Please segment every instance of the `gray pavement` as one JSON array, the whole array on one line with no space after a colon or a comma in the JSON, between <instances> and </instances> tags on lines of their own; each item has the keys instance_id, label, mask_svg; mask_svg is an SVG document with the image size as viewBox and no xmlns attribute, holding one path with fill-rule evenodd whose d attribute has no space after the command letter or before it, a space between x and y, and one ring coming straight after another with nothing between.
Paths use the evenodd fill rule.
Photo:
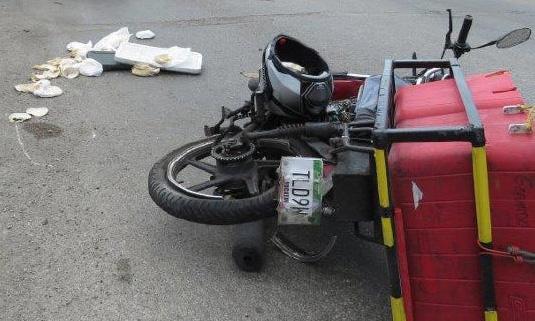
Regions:
<instances>
[{"instance_id":1,"label":"gray pavement","mask_svg":"<svg viewBox=\"0 0 535 321\"><path fill-rule=\"evenodd\" d=\"M454 8L457 27L463 14L472 13L476 19L469 39L473 44L486 42L506 31L533 23L535 3L528 0L423 1L393 0L310 1L252 0L153 1L1 0L0 5L0 215L0 320L33 320L389 320L387 274L381 249L345 235L328 259L313 266L296 263L268 246L268 261L262 274L247 274L237 271L230 257L231 228L203 226L174 219L154 205L147 193L146 178L152 163L174 147L202 136L202 125L217 120L220 105L237 106L248 96L245 79L238 72L254 70L260 63L260 48L280 31L291 34L316 47L330 63L332 69L368 73L380 73L384 57L409 58L414 49L423 57L436 57L440 52L446 25L445 7ZM162 74L153 78L138 78L126 72L106 72L102 77L55 81L66 93L54 99L40 99L14 91L13 85L26 81L32 65L62 54L66 42L94 40L124 25L135 31L151 28L158 36L146 44L190 46L204 55L204 70L201 76ZM472 72L506 68L513 71L515 79L527 99L535 102L535 67L533 56L535 41L509 50L486 49L463 57L464 68ZM47 117L16 126L7 122L7 114L43 105L51 110Z\"/></svg>"}]
</instances>

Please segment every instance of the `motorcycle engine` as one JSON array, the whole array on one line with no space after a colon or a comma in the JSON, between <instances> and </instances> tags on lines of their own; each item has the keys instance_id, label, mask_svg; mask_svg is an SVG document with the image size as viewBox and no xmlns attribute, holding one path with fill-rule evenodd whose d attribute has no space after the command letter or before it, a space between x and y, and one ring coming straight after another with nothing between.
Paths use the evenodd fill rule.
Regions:
<instances>
[{"instance_id":1,"label":"motorcycle engine","mask_svg":"<svg viewBox=\"0 0 535 321\"><path fill-rule=\"evenodd\" d=\"M354 111L355 109L357 98L350 98L352 99L347 99L334 101L329 104L326 109L327 116L329 121L334 122L339 122L346 123L350 122L354 119L355 115Z\"/></svg>"}]
</instances>

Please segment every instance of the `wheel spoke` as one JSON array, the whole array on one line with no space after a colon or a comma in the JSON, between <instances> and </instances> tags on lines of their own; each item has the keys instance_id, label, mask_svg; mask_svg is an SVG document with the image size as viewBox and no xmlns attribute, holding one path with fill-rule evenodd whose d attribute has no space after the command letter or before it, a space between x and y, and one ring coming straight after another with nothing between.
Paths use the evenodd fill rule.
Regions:
<instances>
[{"instance_id":1,"label":"wheel spoke","mask_svg":"<svg viewBox=\"0 0 535 321\"><path fill-rule=\"evenodd\" d=\"M217 186L224 183L229 181L231 179L227 177L224 178L219 178L203 182L192 186L187 188L188 189L197 192L201 191L214 186Z\"/></svg>"},{"instance_id":2,"label":"wheel spoke","mask_svg":"<svg viewBox=\"0 0 535 321\"><path fill-rule=\"evenodd\" d=\"M215 166L199 160L188 160L188 164L199 169L209 173L211 174L215 174L217 169L216 170L216 166Z\"/></svg>"}]
</instances>

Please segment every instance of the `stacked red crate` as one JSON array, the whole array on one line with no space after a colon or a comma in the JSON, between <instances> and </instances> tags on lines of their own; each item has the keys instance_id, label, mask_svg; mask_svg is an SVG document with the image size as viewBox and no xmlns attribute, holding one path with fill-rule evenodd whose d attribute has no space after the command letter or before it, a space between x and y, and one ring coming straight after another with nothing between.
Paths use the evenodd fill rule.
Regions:
<instances>
[{"instance_id":1,"label":"stacked red crate","mask_svg":"<svg viewBox=\"0 0 535 321\"><path fill-rule=\"evenodd\" d=\"M471 145L463 142L443 142L439 143L394 143L389 155L389 162L394 205L402 211L404 234L396 236L405 238L407 248L401 249L407 260L407 271L400 276L405 290L409 288L414 321L482 320L483 308L480 280L479 250L477 240L472 170ZM524 102L507 71L469 77L467 81L485 129L494 248L499 249L512 245L535 251L535 135L511 135L508 131L509 123L523 123L527 114L504 115L502 109L504 105L518 104ZM451 125L462 125L468 123L460 97L453 79L399 89L396 95L396 128L406 128ZM510 258L493 258L497 306L500 320L520 321L535 320L535 265L516 263Z\"/></svg>"}]
</instances>

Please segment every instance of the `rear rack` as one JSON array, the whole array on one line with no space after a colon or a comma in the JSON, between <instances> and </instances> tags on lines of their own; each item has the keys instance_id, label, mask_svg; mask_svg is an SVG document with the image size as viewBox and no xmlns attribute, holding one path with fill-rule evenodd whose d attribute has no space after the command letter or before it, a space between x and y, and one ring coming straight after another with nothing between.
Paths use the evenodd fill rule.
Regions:
<instances>
[{"instance_id":1,"label":"rear rack","mask_svg":"<svg viewBox=\"0 0 535 321\"><path fill-rule=\"evenodd\" d=\"M475 147L480 147L485 145L484 129L473 101L471 93L466 83L464 75L456 58L448 60L386 60L380 87L376 118L372 137L376 148L385 148L393 143L400 142L427 142L450 141L466 141L471 143ZM464 126L430 127L420 128L393 128L393 116L395 111L393 99L395 94L394 77L394 71L397 67L398 69L427 68L438 68L449 69L451 75L454 79L462 100L468 119L468 124Z\"/></svg>"},{"instance_id":2,"label":"rear rack","mask_svg":"<svg viewBox=\"0 0 535 321\"><path fill-rule=\"evenodd\" d=\"M457 59L448 60L386 60L379 91L378 103L374 127L371 129L373 141L377 190L378 194L382 241L386 248L387 260L391 290L391 308L394 321L407 321L407 311L412 321L412 301L404 302L400 278L395 237L394 233L395 229L393 217L395 207L392 201L388 168L388 153L392 144L400 142L438 142L461 141L472 143L472 155L474 190L478 235L478 241L486 248L492 248L492 237L487 164L484 129L470 91ZM406 128L395 128L394 124L395 106L394 102L395 90L394 73L395 69L414 69L416 68L436 68L449 69L449 74L454 80L462 101L468 120L468 124L457 126ZM490 255L481 255L481 265L484 312L485 321L498 320L497 314L492 263Z\"/></svg>"}]
</instances>

